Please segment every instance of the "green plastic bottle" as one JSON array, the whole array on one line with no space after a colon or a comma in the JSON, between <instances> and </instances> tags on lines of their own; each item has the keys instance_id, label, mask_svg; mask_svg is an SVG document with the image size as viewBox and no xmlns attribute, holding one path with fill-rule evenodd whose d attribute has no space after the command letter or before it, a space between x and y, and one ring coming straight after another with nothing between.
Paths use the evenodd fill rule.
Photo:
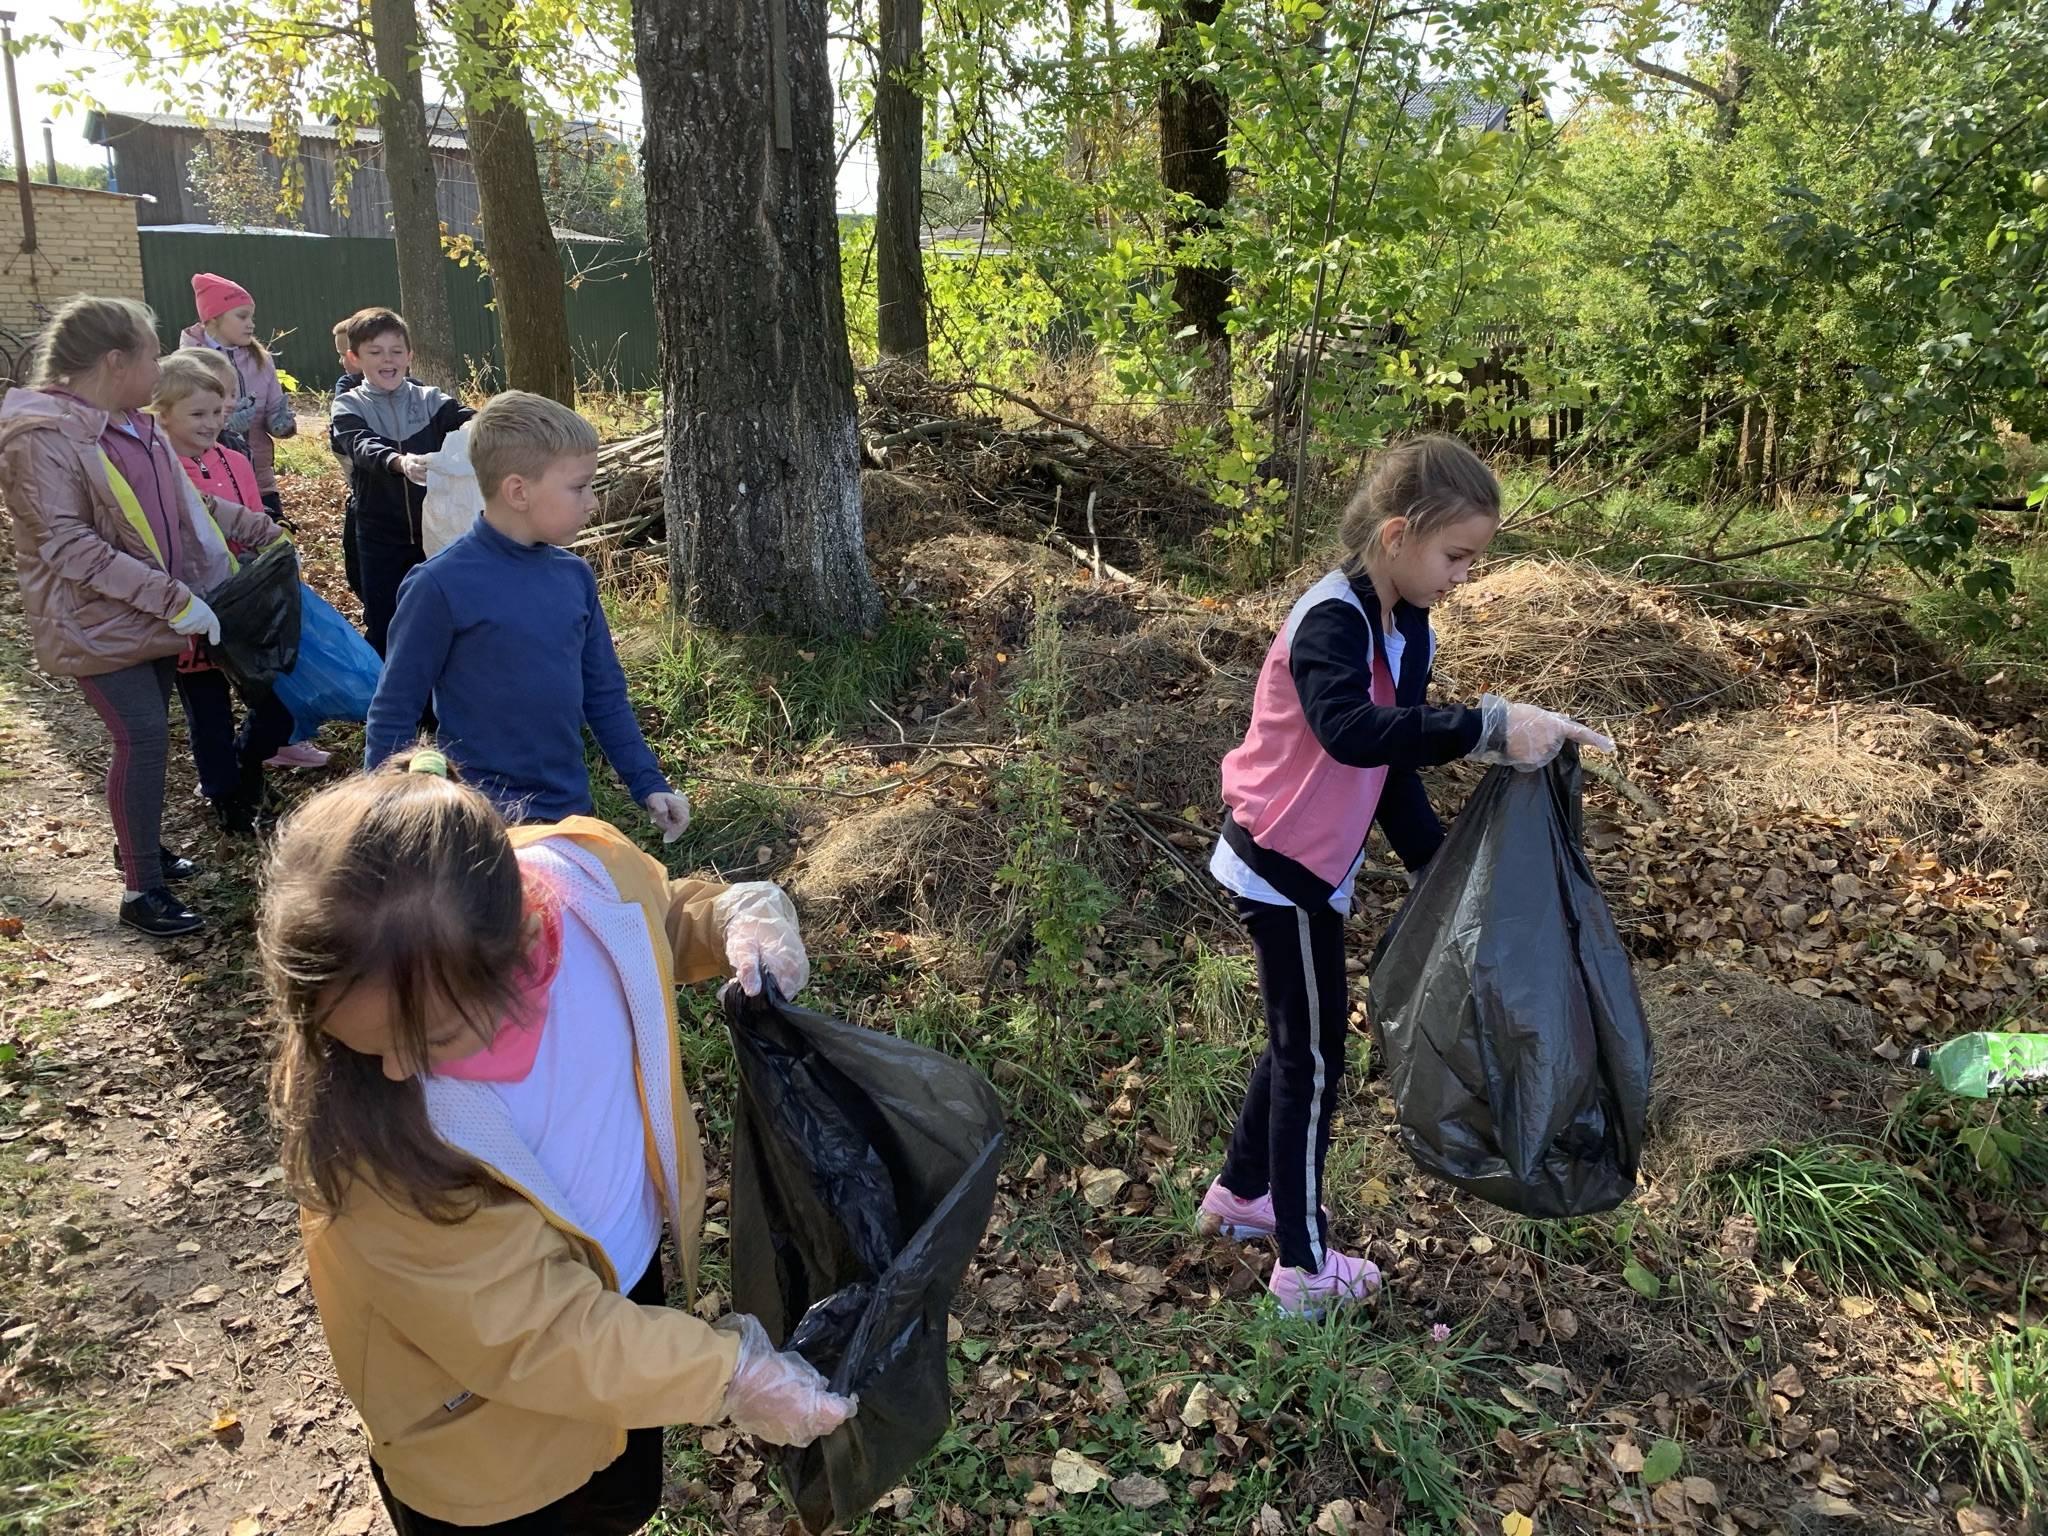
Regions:
<instances>
[{"instance_id":1,"label":"green plastic bottle","mask_svg":"<svg viewBox=\"0 0 2048 1536\"><path fill-rule=\"evenodd\" d=\"M1911 1064L1927 1069L1944 1089L1958 1095L1978 1099L2007 1094L2048 1094L2048 1034L1981 1032L1961 1036L1933 1049L1919 1047L1910 1054Z\"/></svg>"}]
</instances>

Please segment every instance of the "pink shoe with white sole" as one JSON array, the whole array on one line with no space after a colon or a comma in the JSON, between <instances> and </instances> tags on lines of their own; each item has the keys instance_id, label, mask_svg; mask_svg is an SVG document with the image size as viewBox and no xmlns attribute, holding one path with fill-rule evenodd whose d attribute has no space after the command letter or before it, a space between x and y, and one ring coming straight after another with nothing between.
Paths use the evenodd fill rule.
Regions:
<instances>
[{"instance_id":1,"label":"pink shoe with white sole","mask_svg":"<svg viewBox=\"0 0 2048 1536\"><path fill-rule=\"evenodd\" d=\"M1224 1235L1234 1241L1245 1242L1273 1237L1277 1224L1270 1193L1248 1200L1237 1197L1217 1180L1211 1183L1198 1208L1197 1231L1202 1236Z\"/></svg>"},{"instance_id":2,"label":"pink shoe with white sole","mask_svg":"<svg viewBox=\"0 0 2048 1536\"><path fill-rule=\"evenodd\" d=\"M315 746L309 741L286 745L266 761L265 767L277 769L315 769L325 766L331 758L331 754Z\"/></svg>"},{"instance_id":3,"label":"pink shoe with white sole","mask_svg":"<svg viewBox=\"0 0 2048 1536\"><path fill-rule=\"evenodd\" d=\"M1283 1312L1318 1319L1331 1306L1363 1301L1381 1287L1381 1272L1370 1262L1327 1249L1321 1270L1313 1273L1284 1265L1276 1266L1267 1286Z\"/></svg>"}]
</instances>

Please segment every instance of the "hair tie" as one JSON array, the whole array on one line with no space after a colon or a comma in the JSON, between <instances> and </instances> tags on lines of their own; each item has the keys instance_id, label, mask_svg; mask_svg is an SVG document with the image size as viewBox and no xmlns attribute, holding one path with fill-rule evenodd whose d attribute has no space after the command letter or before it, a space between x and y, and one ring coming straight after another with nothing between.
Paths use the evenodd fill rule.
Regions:
<instances>
[{"instance_id":1,"label":"hair tie","mask_svg":"<svg viewBox=\"0 0 2048 1536\"><path fill-rule=\"evenodd\" d=\"M445 779L449 777L449 764L444 754L437 750L424 749L414 752L406 764L406 773L427 774Z\"/></svg>"}]
</instances>

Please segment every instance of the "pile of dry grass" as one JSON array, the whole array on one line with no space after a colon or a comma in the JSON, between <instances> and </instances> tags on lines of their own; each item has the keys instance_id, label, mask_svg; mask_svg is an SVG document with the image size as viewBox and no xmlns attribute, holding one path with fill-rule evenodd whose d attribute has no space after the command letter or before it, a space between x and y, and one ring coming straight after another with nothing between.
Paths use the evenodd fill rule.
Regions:
<instances>
[{"instance_id":1,"label":"pile of dry grass","mask_svg":"<svg viewBox=\"0 0 2048 1536\"><path fill-rule=\"evenodd\" d=\"M1212 829L1220 798L1219 766L1224 755L1241 742L1249 715L1250 689L1220 677L1197 692L1175 700L1147 699L1084 716L1069 723L1069 734L1079 758L1090 764L1090 776L1112 785L1128 786L1118 792L1138 802L1157 802L1176 815L1191 806L1201 812Z\"/></svg>"},{"instance_id":2,"label":"pile of dry grass","mask_svg":"<svg viewBox=\"0 0 2048 1536\"><path fill-rule=\"evenodd\" d=\"M1035 585L1046 579L1068 579L1073 563L1045 546L996 534L969 531L920 540L903 551L899 589L904 595L939 603L984 602L1000 589L1015 593L1028 607Z\"/></svg>"},{"instance_id":3,"label":"pile of dry grass","mask_svg":"<svg viewBox=\"0 0 2048 1536\"><path fill-rule=\"evenodd\" d=\"M1716 709L1741 708L1760 702L1758 687L1742 670L1716 630L1696 610L1657 600L1651 588L1580 563L1527 559L1492 571L1459 593L1440 626L1442 653L1436 669L1448 696L1470 700L1488 691L1597 722L1700 704Z\"/></svg>"},{"instance_id":4,"label":"pile of dry grass","mask_svg":"<svg viewBox=\"0 0 2048 1536\"><path fill-rule=\"evenodd\" d=\"M1773 1144L1789 1145L1869 1122L1882 1111L1879 1075L1868 1055L1880 1036L1875 1015L1838 999L1809 999L1750 970L1694 962L1639 977L1641 995L1656 1054L1647 1162L1656 1176L1686 1179L1739 1161Z\"/></svg>"},{"instance_id":5,"label":"pile of dry grass","mask_svg":"<svg viewBox=\"0 0 2048 1536\"><path fill-rule=\"evenodd\" d=\"M808 846L783 881L809 914L850 927L900 928L911 920L958 935L984 928L1000 899L992 894L995 874L1005 857L1002 832L994 817L937 795L919 794L846 815Z\"/></svg>"}]
</instances>

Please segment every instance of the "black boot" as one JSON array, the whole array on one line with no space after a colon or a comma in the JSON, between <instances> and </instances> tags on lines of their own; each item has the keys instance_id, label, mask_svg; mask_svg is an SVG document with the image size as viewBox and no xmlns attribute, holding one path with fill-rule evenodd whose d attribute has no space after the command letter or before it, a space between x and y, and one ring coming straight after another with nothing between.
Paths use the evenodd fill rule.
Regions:
<instances>
[{"instance_id":1,"label":"black boot","mask_svg":"<svg viewBox=\"0 0 2048 1536\"><path fill-rule=\"evenodd\" d=\"M159 886L122 900L119 913L120 922L154 938L166 939L190 934L204 926L201 916L186 906L165 887Z\"/></svg>"},{"instance_id":2,"label":"black boot","mask_svg":"<svg viewBox=\"0 0 2048 1536\"><path fill-rule=\"evenodd\" d=\"M234 794L216 797L212 801L218 823L224 833L235 836L250 836L269 832L276 824L278 817L275 802L260 782L253 790L245 789Z\"/></svg>"},{"instance_id":3,"label":"black boot","mask_svg":"<svg viewBox=\"0 0 2048 1536\"><path fill-rule=\"evenodd\" d=\"M163 881L167 885L180 883L196 877L204 872L204 866L197 861L160 845L159 854ZM122 866L119 847L114 851L117 870Z\"/></svg>"}]
</instances>

